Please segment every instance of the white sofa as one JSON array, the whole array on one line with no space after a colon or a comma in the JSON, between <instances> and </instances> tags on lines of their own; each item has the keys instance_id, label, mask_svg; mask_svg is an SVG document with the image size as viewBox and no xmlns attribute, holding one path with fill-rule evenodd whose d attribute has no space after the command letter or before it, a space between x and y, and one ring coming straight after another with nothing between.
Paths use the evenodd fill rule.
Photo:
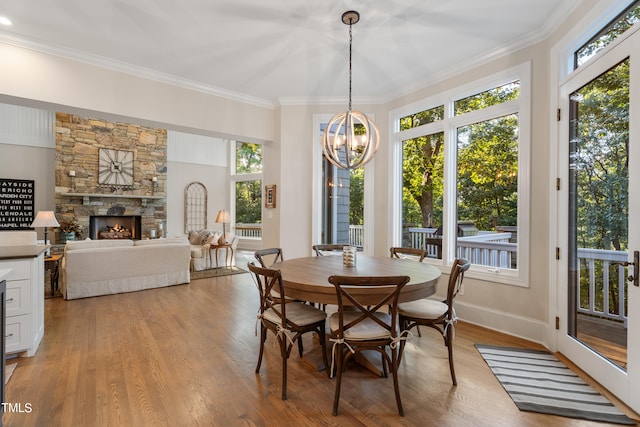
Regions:
<instances>
[{"instance_id":1,"label":"white sofa","mask_svg":"<svg viewBox=\"0 0 640 427\"><path fill-rule=\"evenodd\" d=\"M73 299L135 291L181 284L190 282L190 247L187 239L175 239L131 240L123 239L121 240L90 240L67 242L61 264L61 282L60 289L65 299Z\"/></svg>"}]
</instances>

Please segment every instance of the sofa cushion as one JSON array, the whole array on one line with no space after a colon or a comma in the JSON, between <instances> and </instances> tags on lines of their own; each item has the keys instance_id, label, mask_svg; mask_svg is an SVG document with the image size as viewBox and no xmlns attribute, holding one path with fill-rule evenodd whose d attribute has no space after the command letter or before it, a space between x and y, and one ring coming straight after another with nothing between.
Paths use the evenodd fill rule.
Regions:
<instances>
[{"instance_id":1,"label":"sofa cushion","mask_svg":"<svg viewBox=\"0 0 640 427\"><path fill-rule=\"evenodd\" d=\"M124 247L133 246L134 244L133 240L127 239L104 239L102 240L90 240L72 241L68 241L65 246L65 252L82 249L97 248Z\"/></svg>"},{"instance_id":2,"label":"sofa cushion","mask_svg":"<svg viewBox=\"0 0 640 427\"><path fill-rule=\"evenodd\" d=\"M198 244L203 245L207 244L207 242L211 236L212 236L213 232L209 230L201 230L199 234L199 239Z\"/></svg>"},{"instance_id":3,"label":"sofa cushion","mask_svg":"<svg viewBox=\"0 0 640 427\"><path fill-rule=\"evenodd\" d=\"M134 241L134 246L146 246L153 245L176 244L189 244L188 240L184 238L174 237L176 238L166 238L154 239L138 240Z\"/></svg>"},{"instance_id":4,"label":"sofa cushion","mask_svg":"<svg viewBox=\"0 0 640 427\"><path fill-rule=\"evenodd\" d=\"M200 231L198 231L192 230L191 232L190 230L188 237L189 243L195 245L199 244L199 235Z\"/></svg>"},{"instance_id":5,"label":"sofa cushion","mask_svg":"<svg viewBox=\"0 0 640 427\"><path fill-rule=\"evenodd\" d=\"M217 245L218 243L218 241L222 234L221 232L212 232L212 233L206 243L207 244L213 245Z\"/></svg>"}]
</instances>

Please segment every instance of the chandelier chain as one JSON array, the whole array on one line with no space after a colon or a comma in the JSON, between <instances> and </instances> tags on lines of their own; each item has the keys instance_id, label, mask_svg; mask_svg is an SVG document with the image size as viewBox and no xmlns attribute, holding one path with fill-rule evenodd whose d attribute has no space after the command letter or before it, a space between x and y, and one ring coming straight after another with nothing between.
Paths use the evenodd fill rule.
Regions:
<instances>
[{"instance_id":1,"label":"chandelier chain","mask_svg":"<svg viewBox=\"0 0 640 427\"><path fill-rule=\"evenodd\" d=\"M349 93L348 110L351 111L352 109L352 20L350 20L349 23Z\"/></svg>"},{"instance_id":2,"label":"chandelier chain","mask_svg":"<svg viewBox=\"0 0 640 427\"><path fill-rule=\"evenodd\" d=\"M342 15L342 23L349 25L349 102L347 111L333 116L324 129L322 139L322 149L327 160L336 167L348 170L352 170L362 167L371 160L380 145L379 132L374 122L362 112L352 110L352 62L353 50L352 45L353 39L352 26L359 21L360 16L357 11L349 10Z\"/></svg>"}]
</instances>

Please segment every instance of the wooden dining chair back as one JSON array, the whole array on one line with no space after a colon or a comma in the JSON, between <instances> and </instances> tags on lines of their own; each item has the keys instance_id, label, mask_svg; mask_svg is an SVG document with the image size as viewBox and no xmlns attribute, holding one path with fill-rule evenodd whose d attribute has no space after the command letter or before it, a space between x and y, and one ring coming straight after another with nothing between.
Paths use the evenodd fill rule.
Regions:
<instances>
[{"instance_id":1,"label":"wooden dining chair back","mask_svg":"<svg viewBox=\"0 0 640 427\"><path fill-rule=\"evenodd\" d=\"M397 320L397 307L401 290L411 279L407 276L374 276L368 277L338 276L334 275L328 279L336 288L338 311L330 316L329 321L331 333L331 340L334 344L333 355L336 363L335 368L337 378L333 409L333 415L337 415L342 379L345 363L353 354L366 350L377 350L382 356L382 366L385 378L391 372L393 379L395 395L399 414L404 415L399 389L397 372L398 362L398 342L403 338L398 335ZM376 294L376 300L370 300L371 296ZM390 307L390 312L380 309ZM363 295L368 299L365 303L362 299ZM347 305L350 309L344 310ZM375 288L375 292L370 289Z\"/></svg>"},{"instance_id":2,"label":"wooden dining chair back","mask_svg":"<svg viewBox=\"0 0 640 427\"><path fill-rule=\"evenodd\" d=\"M316 256L335 255L342 255L344 246L348 246L348 244L318 244L311 246Z\"/></svg>"},{"instance_id":3,"label":"wooden dining chair back","mask_svg":"<svg viewBox=\"0 0 640 427\"><path fill-rule=\"evenodd\" d=\"M422 262L428 254L427 250L417 248L405 247L390 247L390 258L407 259L414 260L418 262ZM421 332L418 326L417 331L419 336L421 336Z\"/></svg>"},{"instance_id":4,"label":"wooden dining chair back","mask_svg":"<svg viewBox=\"0 0 640 427\"><path fill-rule=\"evenodd\" d=\"M329 365L327 356L325 335L326 313L316 308L297 301L286 300L281 274L279 270L259 267L252 263L248 263L249 271L254 275L260 296L260 305L258 317L260 321L260 346L258 362L255 372L259 374L264 351L264 345L267 338L267 331L272 331L279 345L282 359L282 400L286 400L287 374L287 362L295 341L298 341L299 356L302 357L303 351L301 336L308 332L315 332L318 336L318 340L322 350L323 361L327 370ZM273 291L284 297L278 299L270 298Z\"/></svg>"},{"instance_id":5,"label":"wooden dining chair back","mask_svg":"<svg viewBox=\"0 0 640 427\"><path fill-rule=\"evenodd\" d=\"M463 259L456 259L453 264L450 272L447 290L447 295L445 301L440 301L428 299L424 299L400 304L398 308L399 321L401 330L408 331L415 327L421 326L427 326L437 330L442 335L445 345L448 350L448 357L452 383L457 386L454 366L453 355L454 324L457 319L454 306L455 299L461 288L465 272L470 268L470 261ZM405 342L400 342L400 358L402 358Z\"/></svg>"},{"instance_id":6,"label":"wooden dining chair back","mask_svg":"<svg viewBox=\"0 0 640 427\"><path fill-rule=\"evenodd\" d=\"M266 248L254 252L254 256L258 261L263 268L267 268L278 262L284 261L282 249L280 248Z\"/></svg>"},{"instance_id":7,"label":"wooden dining chair back","mask_svg":"<svg viewBox=\"0 0 640 427\"><path fill-rule=\"evenodd\" d=\"M427 255L427 251L423 249L406 247L390 247L390 256L393 258L414 259L421 263Z\"/></svg>"}]
</instances>

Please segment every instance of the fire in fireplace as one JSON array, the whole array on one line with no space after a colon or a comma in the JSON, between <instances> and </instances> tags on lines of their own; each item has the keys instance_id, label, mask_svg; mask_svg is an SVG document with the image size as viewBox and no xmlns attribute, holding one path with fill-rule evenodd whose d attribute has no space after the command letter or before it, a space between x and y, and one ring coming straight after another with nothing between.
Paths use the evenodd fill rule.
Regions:
<instances>
[{"instance_id":1,"label":"fire in fireplace","mask_svg":"<svg viewBox=\"0 0 640 427\"><path fill-rule=\"evenodd\" d=\"M140 239L141 233L141 216L105 216L98 215L90 217L89 230L89 237L92 239Z\"/></svg>"}]
</instances>

